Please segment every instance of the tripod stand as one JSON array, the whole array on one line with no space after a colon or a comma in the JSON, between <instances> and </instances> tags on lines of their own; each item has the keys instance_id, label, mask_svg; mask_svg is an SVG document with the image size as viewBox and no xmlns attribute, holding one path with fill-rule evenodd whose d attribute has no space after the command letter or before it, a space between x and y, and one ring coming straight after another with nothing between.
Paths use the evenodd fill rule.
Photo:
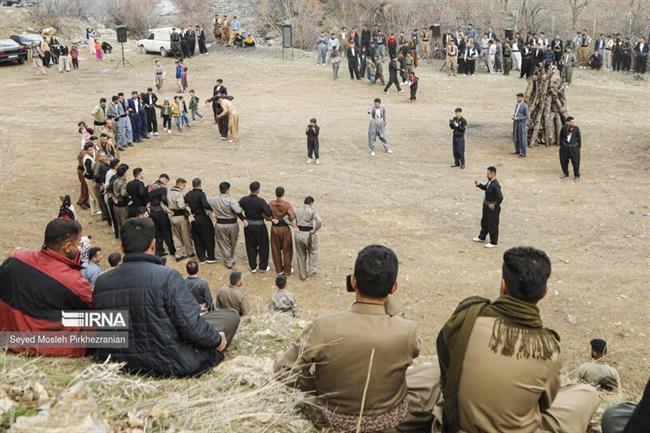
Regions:
<instances>
[{"instance_id":1,"label":"tripod stand","mask_svg":"<svg viewBox=\"0 0 650 433\"><path fill-rule=\"evenodd\" d=\"M126 67L127 63L132 69L133 67L133 65L127 60L126 60L124 52L124 43L121 43L121 65L122 67ZM120 66L120 63L119 63L115 66L118 67Z\"/></svg>"}]
</instances>

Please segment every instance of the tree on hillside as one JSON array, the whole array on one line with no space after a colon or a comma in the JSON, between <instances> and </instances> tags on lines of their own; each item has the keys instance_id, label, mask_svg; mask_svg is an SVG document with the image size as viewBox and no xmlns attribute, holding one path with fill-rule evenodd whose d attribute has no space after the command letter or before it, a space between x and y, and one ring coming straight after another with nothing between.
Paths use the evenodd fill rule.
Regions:
<instances>
[{"instance_id":1,"label":"tree on hillside","mask_svg":"<svg viewBox=\"0 0 650 433\"><path fill-rule=\"evenodd\" d=\"M572 29L577 30L577 22L580 15L589 4L591 0L566 0L571 10L572 16Z\"/></svg>"}]
</instances>

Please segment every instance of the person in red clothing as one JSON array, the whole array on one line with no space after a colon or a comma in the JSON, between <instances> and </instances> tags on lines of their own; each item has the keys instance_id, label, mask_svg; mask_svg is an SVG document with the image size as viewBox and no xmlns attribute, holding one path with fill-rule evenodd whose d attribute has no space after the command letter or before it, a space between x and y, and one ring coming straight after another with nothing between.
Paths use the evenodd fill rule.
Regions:
<instances>
[{"instance_id":1,"label":"person in red clothing","mask_svg":"<svg viewBox=\"0 0 650 433\"><path fill-rule=\"evenodd\" d=\"M389 58L392 59L396 57L397 55L397 39L394 33L391 33L387 39L387 43L389 54Z\"/></svg>"},{"instance_id":2,"label":"person in red clothing","mask_svg":"<svg viewBox=\"0 0 650 433\"><path fill-rule=\"evenodd\" d=\"M39 250L16 249L0 266L0 331L79 333L79 328L63 327L61 310L88 310L92 303L92 288L81 274L80 256L78 246L82 233L82 226L74 220L58 218L49 222L46 228L43 247ZM43 356L85 356L86 348L64 347L31 347L10 350L30 355Z\"/></svg>"}]
</instances>

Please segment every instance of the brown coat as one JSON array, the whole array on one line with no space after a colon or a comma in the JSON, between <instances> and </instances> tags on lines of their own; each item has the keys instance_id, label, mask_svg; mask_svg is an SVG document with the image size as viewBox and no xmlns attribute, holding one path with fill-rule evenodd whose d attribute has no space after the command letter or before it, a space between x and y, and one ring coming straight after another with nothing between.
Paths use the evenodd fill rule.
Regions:
<instances>
[{"instance_id":1,"label":"brown coat","mask_svg":"<svg viewBox=\"0 0 650 433\"><path fill-rule=\"evenodd\" d=\"M238 312L242 316L250 314L251 310L250 304L243 290L238 287L229 286L220 288L217 292L215 304L217 309L232 309Z\"/></svg>"},{"instance_id":2,"label":"brown coat","mask_svg":"<svg viewBox=\"0 0 650 433\"><path fill-rule=\"evenodd\" d=\"M301 375L294 385L304 391L315 391L315 395L324 406L341 414L358 415L365 386L371 353L375 349L374 357L364 410L364 416L381 415L398 407L407 396L406 369L419 354L420 344L415 322L397 315L391 316L387 314L383 305L354 303L351 310L318 318L305 329L300 339L278 358L275 365L276 375L282 375L296 369ZM313 374L309 372L311 368L315 369Z\"/></svg>"}]
</instances>

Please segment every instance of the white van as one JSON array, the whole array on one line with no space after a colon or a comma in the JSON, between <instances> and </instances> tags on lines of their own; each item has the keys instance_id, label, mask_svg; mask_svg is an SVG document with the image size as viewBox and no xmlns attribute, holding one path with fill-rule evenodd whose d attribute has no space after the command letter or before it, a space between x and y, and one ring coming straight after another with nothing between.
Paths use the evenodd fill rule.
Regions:
<instances>
[{"instance_id":1,"label":"white van","mask_svg":"<svg viewBox=\"0 0 650 433\"><path fill-rule=\"evenodd\" d=\"M153 52L158 53L163 57L171 54L171 45L170 36L173 28L150 29L148 38L137 41L137 44L141 52L145 53L149 53Z\"/></svg>"}]
</instances>

